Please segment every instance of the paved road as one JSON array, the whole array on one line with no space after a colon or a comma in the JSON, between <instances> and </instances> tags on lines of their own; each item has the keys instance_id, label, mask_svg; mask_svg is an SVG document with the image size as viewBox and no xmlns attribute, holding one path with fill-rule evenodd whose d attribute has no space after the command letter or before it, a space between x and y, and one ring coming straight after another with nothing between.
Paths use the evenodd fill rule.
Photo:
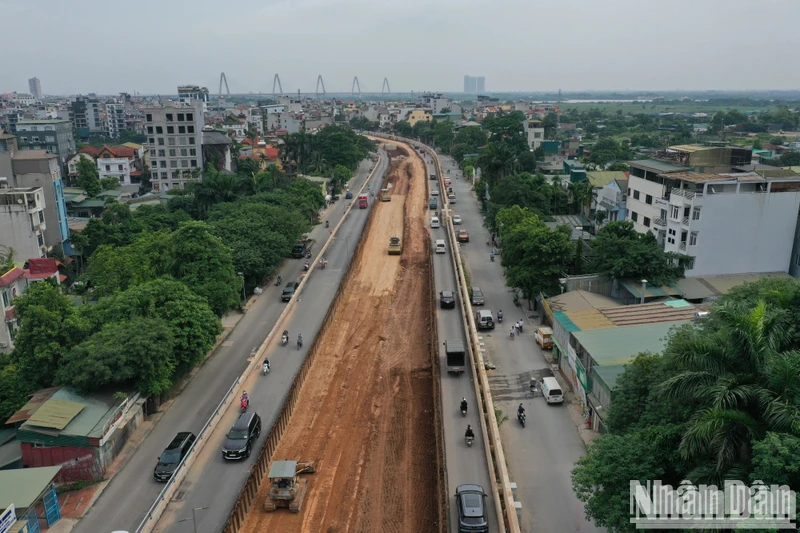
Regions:
<instances>
[{"instance_id":1,"label":"paved road","mask_svg":"<svg viewBox=\"0 0 800 533\"><path fill-rule=\"evenodd\" d=\"M163 449L177 431L199 432L232 384L248 366L248 356L253 348L261 345L286 305L279 300L282 287L269 286L242 318L228 338L208 360L117 475L112 480L87 514L74 529L78 533L94 533L117 530L135 531L164 486L153 479L152 470ZM193 507L211 506L209 510L198 512L198 531L219 531L226 520L246 476L248 463L223 464L218 441L233 423L234 415L228 412L215 436L195 463L208 468L193 468L177 495L181 503L190 502ZM299 312L291 314L288 330L297 333L300 323L307 347L311 344L345 270L351 254L363 228L368 210L354 209L337 234L339 238L325 253L330 265L324 270L316 269L300 297ZM261 445L285 394L305 352L290 345L278 356L269 355L274 370L262 379L255 379L255 387L248 385L254 407L263 417L264 429L259 441ZM289 260L279 272L285 281L301 279L303 260ZM333 227L342 217L347 203L342 198L324 214ZM351 187L356 190L368 176L371 163L366 161L360 165ZM320 224L309 235L317 241L312 250L319 250L330 232ZM382 155L373 178L373 191L387 165L387 159ZM182 523L169 530L191 532L192 525L191 521ZM213 460L202 460L207 451L213 455ZM214 477L201 476L207 469Z\"/></svg>"},{"instance_id":2,"label":"paved road","mask_svg":"<svg viewBox=\"0 0 800 533\"><path fill-rule=\"evenodd\" d=\"M470 233L471 242L461 247L461 255L468 267L473 285L482 288L486 304L481 308L492 310L495 315L498 309L504 310L504 322L491 332L483 335L488 357L498 368L489 376L494 403L510 418L500 426L500 431L511 478L517 485L516 499L522 503L520 526L523 532L532 531L538 533L597 532L605 531L584 519L583 505L572 493L570 474L574 462L585 453L585 448L565 405L547 405L541 397L534 398L529 389L529 380L532 372L550 369L533 337L533 323L528 322L522 335L511 341L508 331L512 322L524 317L522 310L514 307L510 289L506 285L499 259L490 262L490 247L486 245L490 233L483 227L483 219L470 185L463 178L451 157L439 155L444 173L448 170L458 202L451 208L464 219L462 227ZM516 419L516 409L521 402L528 413L527 427L522 428Z\"/></svg>"},{"instance_id":3,"label":"paved road","mask_svg":"<svg viewBox=\"0 0 800 533\"><path fill-rule=\"evenodd\" d=\"M446 358L443 344L446 339L460 340L466 344L467 340L458 301L455 309L437 309L437 327L439 346L442 414L447 472L447 489L449 497L449 530L454 533L458 532L457 510L453 496L458 485L469 483L481 485L489 496L486 501L491 532L497 530L496 510L491 493L491 487L484 443L479 418L476 414L477 401L471 369L461 375L451 375L446 372ZM445 254L434 254L433 262L436 293L445 290L457 291L451 254L452 250ZM467 446L464 439L467 423L472 426L477 437L471 448ZM432 243L435 239L447 239L445 226L437 229L429 228ZM460 400L465 397L468 402L468 414L465 419L460 412ZM428 163L425 157L429 175L436 173L434 166ZM431 187L436 188L435 181L430 181ZM428 219L434 212L429 211Z\"/></svg>"}]
</instances>

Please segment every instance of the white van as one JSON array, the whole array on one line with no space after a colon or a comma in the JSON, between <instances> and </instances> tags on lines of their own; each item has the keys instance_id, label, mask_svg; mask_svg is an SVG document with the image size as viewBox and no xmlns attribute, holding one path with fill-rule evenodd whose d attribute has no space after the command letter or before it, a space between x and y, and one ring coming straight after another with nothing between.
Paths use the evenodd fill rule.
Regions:
<instances>
[{"instance_id":1,"label":"white van","mask_svg":"<svg viewBox=\"0 0 800 533\"><path fill-rule=\"evenodd\" d=\"M438 217L435 216L430 218L430 227L433 228L440 228L440 221Z\"/></svg>"},{"instance_id":2,"label":"white van","mask_svg":"<svg viewBox=\"0 0 800 533\"><path fill-rule=\"evenodd\" d=\"M553 377L544 377L541 381L541 386L544 397L547 403L563 403L563 394L560 386L557 380Z\"/></svg>"},{"instance_id":3,"label":"white van","mask_svg":"<svg viewBox=\"0 0 800 533\"><path fill-rule=\"evenodd\" d=\"M431 190L430 195L438 197L439 195L439 190L437 189L433 189L435 190Z\"/></svg>"},{"instance_id":4,"label":"white van","mask_svg":"<svg viewBox=\"0 0 800 533\"><path fill-rule=\"evenodd\" d=\"M446 247L445 240L441 239L437 239L435 242L435 253L446 253Z\"/></svg>"}]
</instances>

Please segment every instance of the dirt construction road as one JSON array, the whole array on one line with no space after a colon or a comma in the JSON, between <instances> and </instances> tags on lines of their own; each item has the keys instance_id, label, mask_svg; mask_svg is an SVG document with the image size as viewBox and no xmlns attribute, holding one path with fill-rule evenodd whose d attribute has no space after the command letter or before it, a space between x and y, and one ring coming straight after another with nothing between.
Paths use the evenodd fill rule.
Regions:
<instances>
[{"instance_id":1,"label":"dirt construction road","mask_svg":"<svg viewBox=\"0 0 800 533\"><path fill-rule=\"evenodd\" d=\"M425 229L426 177L424 165L418 155L402 147L393 152L393 166L387 178L392 182L392 201L378 204L364 236L365 241L330 325L322 332L321 343L290 422L272 459L316 460L317 474L304 476L311 483L300 514L292 514L285 508L266 514L262 508L270 484L265 480L241 530L246 533L277 532L339 533L354 532L404 532L435 531L438 520L437 494L442 482L437 473L434 419L433 374L430 352L431 305L428 266L429 243ZM390 235L403 235L403 255L391 257L386 253Z\"/></svg>"}]
</instances>

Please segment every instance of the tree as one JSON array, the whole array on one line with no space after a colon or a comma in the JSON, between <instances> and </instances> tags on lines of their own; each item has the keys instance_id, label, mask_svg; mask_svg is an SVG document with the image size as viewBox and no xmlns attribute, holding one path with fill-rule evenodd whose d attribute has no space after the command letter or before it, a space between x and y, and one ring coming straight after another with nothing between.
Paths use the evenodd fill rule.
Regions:
<instances>
[{"instance_id":1,"label":"tree","mask_svg":"<svg viewBox=\"0 0 800 533\"><path fill-rule=\"evenodd\" d=\"M212 309L220 316L240 303L240 295L242 287L242 281L234 270L230 248L225 245L220 238L214 235L207 224L200 222L189 222L170 235L167 245L167 273L183 282L197 294L206 298Z\"/></svg>"},{"instance_id":2,"label":"tree","mask_svg":"<svg viewBox=\"0 0 800 533\"><path fill-rule=\"evenodd\" d=\"M372 129L373 123L369 121L370 120L363 116L357 116L350 119L350 125L353 129L358 130L367 130Z\"/></svg>"},{"instance_id":3,"label":"tree","mask_svg":"<svg viewBox=\"0 0 800 533\"><path fill-rule=\"evenodd\" d=\"M216 171L210 164L206 169L204 177L202 181L191 181L186 185L186 189L193 195L197 210L204 217L208 210L211 206L218 203L235 201L238 197L238 192L241 187L236 176L226 173Z\"/></svg>"},{"instance_id":4,"label":"tree","mask_svg":"<svg viewBox=\"0 0 800 533\"><path fill-rule=\"evenodd\" d=\"M157 320L169 327L174 343L172 350L172 366L178 375L187 371L200 363L213 346L217 336L222 330L220 322L205 299L192 292L186 285L178 281L166 278L159 278L133 287L111 298L103 298L97 305L88 307L86 314L97 330L105 323L116 322L120 323L136 318Z\"/></svg>"},{"instance_id":5,"label":"tree","mask_svg":"<svg viewBox=\"0 0 800 533\"><path fill-rule=\"evenodd\" d=\"M83 340L89 332L89 324L80 314L76 306L55 286L49 282L43 281L29 286L24 295L14 301L15 313L20 325L15 338L15 348L10 360L16 365L20 374L36 389L52 386L54 377L62 359L71 348Z\"/></svg>"},{"instance_id":6,"label":"tree","mask_svg":"<svg viewBox=\"0 0 800 533\"><path fill-rule=\"evenodd\" d=\"M623 162L615 162L610 165L607 168L608 171L621 171L626 172L630 169L629 165Z\"/></svg>"},{"instance_id":7,"label":"tree","mask_svg":"<svg viewBox=\"0 0 800 533\"><path fill-rule=\"evenodd\" d=\"M334 193L340 192L345 185L353 178L354 174L350 169L342 165L337 165L332 172L332 182Z\"/></svg>"},{"instance_id":8,"label":"tree","mask_svg":"<svg viewBox=\"0 0 800 533\"><path fill-rule=\"evenodd\" d=\"M143 235L131 244L124 246L102 245L89 257L85 277L90 286L94 288L94 297L109 296L164 274L166 269L166 258L169 235L165 233L148 233Z\"/></svg>"},{"instance_id":9,"label":"tree","mask_svg":"<svg viewBox=\"0 0 800 533\"><path fill-rule=\"evenodd\" d=\"M611 278L622 279L647 279L650 285L657 286L672 282L683 277L684 268L683 264L684 256L671 252L665 252L657 242L651 233L638 233L630 221L619 221L606 224L592 241L588 268L592 271Z\"/></svg>"},{"instance_id":10,"label":"tree","mask_svg":"<svg viewBox=\"0 0 800 533\"><path fill-rule=\"evenodd\" d=\"M449 153L454 139L453 124L450 120L444 120L436 123L434 127L434 140L437 147L441 149L445 153Z\"/></svg>"},{"instance_id":11,"label":"tree","mask_svg":"<svg viewBox=\"0 0 800 533\"><path fill-rule=\"evenodd\" d=\"M488 137L485 131L479 126L468 126L459 129L454 138L454 144L457 145L461 144L466 146L469 151L465 153L474 153L478 151L478 148L483 146L488 142Z\"/></svg>"},{"instance_id":12,"label":"tree","mask_svg":"<svg viewBox=\"0 0 800 533\"><path fill-rule=\"evenodd\" d=\"M128 321L108 324L85 341L73 348L65 358L57 376L58 383L72 386L85 393L101 390L133 388L146 396L166 392L171 386L174 367L173 349L174 339L168 326L160 320L139 318L134 318Z\"/></svg>"},{"instance_id":13,"label":"tree","mask_svg":"<svg viewBox=\"0 0 800 533\"><path fill-rule=\"evenodd\" d=\"M555 132L558 127L558 117L555 113L551 112L544 117L542 121L542 125L545 131L545 138L552 138Z\"/></svg>"},{"instance_id":14,"label":"tree","mask_svg":"<svg viewBox=\"0 0 800 533\"><path fill-rule=\"evenodd\" d=\"M570 229L561 227L551 231L538 217L527 210L523 209L524 218L516 223L506 226L504 221L501 232L503 251L500 262L506 271L507 285L522 289L523 297L529 300L537 296L540 292L552 294L558 288L558 280L571 262L574 249L570 241ZM497 214L501 221L510 219L502 215L504 210Z\"/></svg>"},{"instance_id":15,"label":"tree","mask_svg":"<svg viewBox=\"0 0 800 533\"><path fill-rule=\"evenodd\" d=\"M89 197L96 197L102 190L101 184L99 178L99 174L95 161L89 158L81 157L76 167L78 175L77 181L77 185L85 191Z\"/></svg>"},{"instance_id":16,"label":"tree","mask_svg":"<svg viewBox=\"0 0 800 533\"><path fill-rule=\"evenodd\" d=\"M800 152L788 152L784 154L779 158L780 166L796 166L800 165Z\"/></svg>"},{"instance_id":17,"label":"tree","mask_svg":"<svg viewBox=\"0 0 800 533\"><path fill-rule=\"evenodd\" d=\"M399 135L405 137L411 137L413 130L411 125L407 120L402 120L394 123L394 131Z\"/></svg>"}]
</instances>

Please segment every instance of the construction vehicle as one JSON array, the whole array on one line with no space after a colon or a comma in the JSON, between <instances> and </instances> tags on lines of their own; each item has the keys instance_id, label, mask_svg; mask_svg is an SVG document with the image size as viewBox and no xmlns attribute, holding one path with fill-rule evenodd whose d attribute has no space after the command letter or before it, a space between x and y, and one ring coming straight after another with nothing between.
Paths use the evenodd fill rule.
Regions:
<instances>
[{"instance_id":1,"label":"construction vehicle","mask_svg":"<svg viewBox=\"0 0 800 533\"><path fill-rule=\"evenodd\" d=\"M316 472L314 462L301 462L289 460L283 461L273 461L270 467L268 478L271 485L269 492L264 504L264 512L274 512L277 508L288 507L291 513L299 513L302 507L303 501L308 489L308 480L298 476L303 473L312 473Z\"/></svg>"},{"instance_id":2,"label":"construction vehicle","mask_svg":"<svg viewBox=\"0 0 800 533\"><path fill-rule=\"evenodd\" d=\"M401 240L398 236L394 235L394 236L390 237L390 242L388 248L388 255L400 255L402 252L402 244Z\"/></svg>"},{"instance_id":3,"label":"construction vehicle","mask_svg":"<svg viewBox=\"0 0 800 533\"><path fill-rule=\"evenodd\" d=\"M387 188L381 190L380 199L382 201L391 201L391 196L389 193L389 189Z\"/></svg>"}]
</instances>

